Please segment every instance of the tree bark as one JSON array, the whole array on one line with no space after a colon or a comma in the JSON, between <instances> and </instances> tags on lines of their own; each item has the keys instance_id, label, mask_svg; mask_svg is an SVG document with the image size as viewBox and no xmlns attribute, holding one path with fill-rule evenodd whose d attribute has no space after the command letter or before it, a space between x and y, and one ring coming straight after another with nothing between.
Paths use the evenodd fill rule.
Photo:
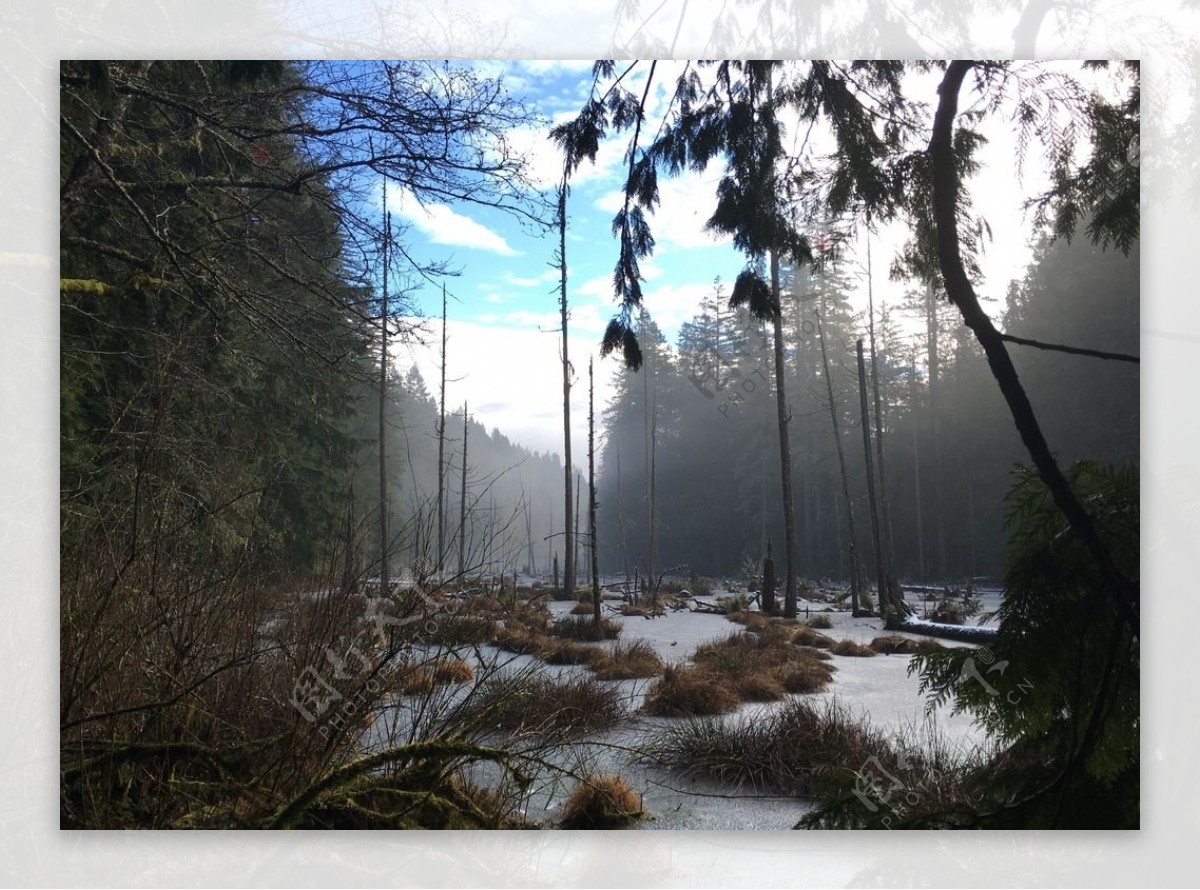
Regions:
<instances>
[{"instance_id":1,"label":"tree bark","mask_svg":"<svg viewBox=\"0 0 1200 890\"><path fill-rule=\"evenodd\" d=\"M389 261L390 217L387 211L385 186L383 197L383 275L380 319L381 349L379 392L379 466L380 594L386 596L389 592L388 553L389 538L386 457L386 419L388 364L388 330L387 326L389 294Z\"/></svg>"},{"instance_id":2,"label":"tree bark","mask_svg":"<svg viewBox=\"0 0 1200 890\"><path fill-rule=\"evenodd\" d=\"M565 178L559 192L558 222L559 230L560 305L562 337L563 415L564 421L564 487L565 562L563 575L564 593L568 599L572 597L574 590L575 567L574 562L574 546L575 532L572 522L572 472L570 410L570 367L568 341L568 313L566 243L566 207L567 189Z\"/></svg>"},{"instance_id":3,"label":"tree bark","mask_svg":"<svg viewBox=\"0 0 1200 890\"><path fill-rule=\"evenodd\" d=\"M778 256L772 251L770 260L773 307L774 348L777 412L781 468L781 484L784 510L786 577L785 585L784 616L795 619L797 607L797 567L795 513L793 498L789 433L789 420L785 389L785 375Z\"/></svg>"},{"instance_id":4,"label":"tree bark","mask_svg":"<svg viewBox=\"0 0 1200 890\"><path fill-rule=\"evenodd\" d=\"M459 554L457 576L457 582L461 590L464 581L466 565L466 540L465 536L466 522L468 435L468 405L464 400L463 435L463 444L461 468L459 537Z\"/></svg>"},{"instance_id":5,"label":"tree bark","mask_svg":"<svg viewBox=\"0 0 1200 890\"><path fill-rule=\"evenodd\" d=\"M437 542L436 575L439 584L441 582L445 558L444 535L445 518L444 509L445 481L445 460L444 456L445 434L445 390L446 382L447 302L445 285L443 284L443 291L440 384L438 440L438 484L437 507Z\"/></svg>"},{"instance_id":6,"label":"tree bark","mask_svg":"<svg viewBox=\"0 0 1200 890\"><path fill-rule=\"evenodd\" d=\"M817 330L829 402L831 418L841 478L843 495L847 504L851 582L852 613L859 613L859 584L860 576L858 570L859 558L853 506L844 451L840 435L840 426L838 418L820 312L816 312Z\"/></svg>"},{"instance_id":7,"label":"tree bark","mask_svg":"<svg viewBox=\"0 0 1200 890\"><path fill-rule=\"evenodd\" d=\"M858 369L861 421L869 503L877 580L877 599L880 615L884 617L886 627L891 628L897 623L895 611L891 606L891 601L881 537L871 444L871 423L867 397L865 365L863 347L863 342L860 338L857 342L857 365Z\"/></svg>"},{"instance_id":8,"label":"tree bark","mask_svg":"<svg viewBox=\"0 0 1200 890\"><path fill-rule=\"evenodd\" d=\"M596 525L597 517L597 508L595 474L595 434L594 405L594 381L593 362L589 360L588 464L589 484L589 530L593 600L593 619L598 628L601 621L601 593L598 562Z\"/></svg>"},{"instance_id":9,"label":"tree bark","mask_svg":"<svg viewBox=\"0 0 1200 890\"><path fill-rule=\"evenodd\" d=\"M929 148L933 171L934 208L939 261L948 296L962 314L966 325L972 330L983 349L1027 451L1058 507L1095 562L1102 586L1136 637L1140 634L1139 584L1124 575L1099 537L1092 518L1082 506L1052 455L1002 338L980 305L962 262L956 215L958 184L952 136L961 84L974 62L957 60L949 64L939 90L939 98Z\"/></svg>"}]
</instances>

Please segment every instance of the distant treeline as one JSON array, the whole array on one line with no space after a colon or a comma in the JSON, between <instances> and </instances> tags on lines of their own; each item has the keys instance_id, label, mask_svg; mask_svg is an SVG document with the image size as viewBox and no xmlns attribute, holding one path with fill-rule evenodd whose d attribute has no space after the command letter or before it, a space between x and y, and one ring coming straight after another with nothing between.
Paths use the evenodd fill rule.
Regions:
<instances>
[{"instance_id":1,"label":"distant treeline","mask_svg":"<svg viewBox=\"0 0 1200 890\"><path fill-rule=\"evenodd\" d=\"M600 476L600 554L605 571L643 570L650 564L651 522L655 527L655 571L683 564L702 574L729 574L761 559L769 540L782 555L783 527L771 333L746 312L727 309L728 289L719 284L670 346L647 314L640 321L646 366L639 374L619 369L616 393L604 414L607 430ZM1004 544L1004 496L1013 483L1013 467L1029 460L980 349L951 306L923 286L913 285L903 305L875 306L876 359L883 418L887 509L891 522L885 532L898 574L909 579L946 580L1001 574ZM852 312L849 297L867 286L848 261L818 274L790 271L782 312L801 574L816 578L849 576L847 521L818 332L823 332L857 523L858 550L865 562L871 555L854 341L864 339L871 373L869 324L865 312ZM1138 251L1125 256L1078 241L1042 242L1024 279L1010 283L1002 319L1006 333L1038 341L1133 355L1138 353ZM1139 456L1139 365L1013 345L1014 360L1052 448L1064 465L1081 457L1121 463ZM652 516L650 466L654 467Z\"/></svg>"}]
</instances>

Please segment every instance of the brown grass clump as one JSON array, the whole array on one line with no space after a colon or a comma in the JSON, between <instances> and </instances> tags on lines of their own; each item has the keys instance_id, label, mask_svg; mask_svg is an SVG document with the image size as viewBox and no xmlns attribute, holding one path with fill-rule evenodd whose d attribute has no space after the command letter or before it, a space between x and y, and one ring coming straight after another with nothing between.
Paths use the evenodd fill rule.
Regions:
<instances>
[{"instance_id":1,"label":"brown grass clump","mask_svg":"<svg viewBox=\"0 0 1200 890\"><path fill-rule=\"evenodd\" d=\"M604 649L574 641L556 639L547 637L542 640L536 654L549 664L556 665L596 665L602 663L608 656Z\"/></svg>"},{"instance_id":2,"label":"brown grass clump","mask_svg":"<svg viewBox=\"0 0 1200 890\"><path fill-rule=\"evenodd\" d=\"M491 641L497 630L495 622L485 615L477 614L464 614L460 613L441 617L438 622L437 630L433 636L433 641L446 646L478 645Z\"/></svg>"},{"instance_id":3,"label":"brown grass clump","mask_svg":"<svg viewBox=\"0 0 1200 890\"><path fill-rule=\"evenodd\" d=\"M620 635L622 628L621 623L608 619L601 619L598 626L591 617L579 616L569 616L556 620L548 632L553 636L582 641L595 641L615 639Z\"/></svg>"},{"instance_id":4,"label":"brown grass clump","mask_svg":"<svg viewBox=\"0 0 1200 890\"><path fill-rule=\"evenodd\" d=\"M831 681L835 669L823 661L822 653L789 644L790 630L770 627L759 633L742 632L724 639L703 644L695 650L695 666L667 668L662 680L649 691L644 708L649 713L661 716L713 715L728 712L744 701L776 701L791 693L810 693L820 691Z\"/></svg>"},{"instance_id":5,"label":"brown grass clump","mask_svg":"<svg viewBox=\"0 0 1200 890\"><path fill-rule=\"evenodd\" d=\"M762 628L768 626L768 618L760 612L752 612L744 610L736 610L731 612L726 613L725 617L730 621L743 625L750 630L757 630Z\"/></svg>"},{"instance_id":6,"label":"brown grass clump","mask_svg":"<svg viewBox=\"0 0 1200 890\"><path fill-rule=\"evenodd\" d=\"M589 596L589 600L579 600L570 611L570 615L592 615L594 611L594 606Z\"/></svg>"},{"instance_id":7,"label":"brown grass clump","mask_svg":"<svg viewBox=\"0 0 1200 890\"><path fill-rule=\"evenodd\" d=\"M485 594L478 594L465 600L459 610L460 613L478 615L483 615L495 618L503 616L504 610L503 603L495 597Z\"/></svg>"},{"instance_id":8,"label":"brown grass clump","mask_svg":"<svg viewBox=\"0 0 1200 890\"><path fill-rule=\"evenodd\" d=\"M887 654L912 654L934 648L940 648L940 644L930 639L915 639L893 634L875 638L869 645L871 649L878 653Z\"/></svg>"},{"instance_id":9,"label":"brown grass clump","mask_svg":"<svg viewBox=\"0 0 1200 890\"><path fill-rule=\"evenodd\" d=\"M868 646L863 645L847 639L843 639L835 643L829 650L833 654L841 656L866 657L872 657L876 655L876 651Z\"/></svg>"},{"instance_id":10,"label":"brown grass clump","mask_svg":"<svg viewBox=\"0 0 1200 890\"><path fill-rule=\"evenodd\" d=\"M626 716L621 693L617 687L603 683L588 675L551 676L539 671L514 675L496 674L479 684L468 699L458 706L451 722L457 727L471 727L514 734L528 733L539 736L556 735L574 737L611 728Z\"/></svg>"},{"instance_id":11,"label":"brown grass clump","mask_svg":"<svg viewBox=\"0 0 1200 890\"><path fill-rule=\"evenodd\" d=\"M822 691L832 680L835 668L823 662L824 653L806 649L796 649L802 658L776 668L776 675L785 691L794 694L808 694Z\"/></svg>"},{"instance_id":12,"label":"brown grass clump","mask_svg":"<svg viewBox=\"0 0 1200 890\"><path fill-rule=\"evenodd\" d=\"M809 627L816 629L831 629L833 625L831 620L828 615L818 613L807 618L804 623Z\"/></svg>"},{"instance_id":13,"label":"brown grass clump","mask_svg":"<svg viewBox=\"0 0 1200 890\"><path fill-rule=\"evenodd\" d=\"M797 628L792 638L792 642L798 646L808 646L823 649L829 649L834 643L832 638L805 624L801 624Z\"/></svg>"},{"instance_id":14,"label":"brown grass clump","mask_svg":"<svg viewBox=\"0 0 1200 890\"><path fill-rule=\"evenodd\" d=\"M794 793L814 793L830 782L842 781L876 754L884 755L891 750L881 734L851 716L847 710L833 702L815 707L804 700L793 700L766 715L752 719L717 720L709 718L694 719L664 728L651 741L642 755L649 761L689 777L706 777L740 789Z\"/></svg>"},{"instance_id":15,"label":"brown grass clump","mask_svg":"<svg viewBox=\"0 0 1200 890\"><path fill-rule=\"evenodd\" d=\"M692 665L672 665L665 668L663 676L648 692L643 707L646 713L657 716L679 717L722 714L735 709L741 701L737 692L724 682L707 671Z\"/></svg>"},{"instance_id":16,"label":"brown grass clump","mask_svg":"<svg viewBox=\"0 0 1200 890\"><path fill-rule=\"evenodd\" d=\"M518 654L524 654L537 655L544 650L548 641L545 635L520 625L512 625L507 623L502 627L497 628L492 639L493 644L501 649Z\"/></svg>"},{"instance_id":17,"label":"brown grass clump","mask_svg":"<svg viewBox=\"0 0 1200 890\"><path fill-rule=\"evenodd\" d=\"M624 780L617 776L605 774L585 779L576 785L565 806L562 827L570 829L608 829L625 827L643 816L641 798Z\"/></svg>"},{"instance_id":18,"label":"brown grass clump","mask_svg":"<svg viewBox=\"0 0 1200 890\"><path fill-rule=\"evenodd\" d=\"M728 683L744 701L768 701L781 699L786 693L807 693L819 691L831 680L834 669L828 665L812 650L790 645L791 632L789 628L772 625L759 633L739 633L720 641L703 644L696 651L694 659L699 666Z\"/></svg>"},{"instance_id":19,"label":"brown grass clump","mask_svg":"<svg viewBox=\"0 0 1200 890\"><path fill-rule=\"evenodd\" d=\"M665 614L665 607L660 603L649 604L643 603L634 604L626 603L620 607L620 613L625 616L630 617L657 617Z\"/></svg>"},{"instance_id":20,"label":"brown grass clump","mask_svg":"<svg viewBox=\"0 0 1200 890\"><path fill-rule=\"evenodd\" d=\"M664 669L663 662L647 640L636 640L629 643L619 643L609 652L593 664L595 675L602 680L622 680L654 677L662 673Z\"/></svg>"},{"instance_id":21,"label":"brown grass clump","mask_svg":"<svg viewBox=\"0 0 1200 890\"><path fill-rule=\"evenodd\" d=\"M470 664L459 658L441 658L419 665L404 674L401 679L403 693L411 694L426 694L432 692L436 686L469 682L474 679L474 671Z\"/></svg>"}]
</instances>

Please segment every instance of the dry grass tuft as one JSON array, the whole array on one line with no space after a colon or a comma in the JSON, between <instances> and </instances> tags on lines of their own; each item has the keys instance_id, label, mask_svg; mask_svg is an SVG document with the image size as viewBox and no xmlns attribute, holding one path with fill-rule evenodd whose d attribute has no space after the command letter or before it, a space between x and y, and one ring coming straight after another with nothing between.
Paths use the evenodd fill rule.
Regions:
<instances>
[{"instance_id":1,"label":"dry grass tuft","mask_svg":"<svg viewBox=\"0 0 1200 890\"><path fill-rule=\"evenodd\" d=\"M581 641L597 641L615 639L621 634L622 626L619 622L602 618L598 626L592 617L578 616L569 616L556 620L548 632L553 636L566 638Z\"/></svg>"},{"instance_id":2,"label":"dry grass tuft","mask_svg":"<svg viewBox=\"0 0 1200 890\"><path fill-rule=\"evenodd\" d=\"M831 620L828 615L818 613L807 618L804 622L807 626L816 629L831 629L833 625Z\"/></svg>"},{"instance_id":3,"label":"dry grass tuft","mask_svg":"<svg viewBox=\"0 0 1200 890\"><path fill-rule=\"evenodd\" d=\"M754 612L743 610L736 610L731 612L726 613L725 617L730 621L743 625L750 630L757 630L768 626L769 618L760 612Z\"/></svg>"},{"instance_id":4,"label":"dry grass tuft","mask_svg":"<svg viewBox=\"0 0 1200 890\"><path fill-rule=\"evenodd\" d=\"M451 657L443 657L415 666L401 676L401 690L407 694L426 694L432 692L437 686L469 682L473 680L475 675L472 666L461 658Z\"/></svg>"},{"instance_id":5,"label":"dry grass tuft","mask_svg":"<svg viewBox=\"0 0 1200 890\"><path fill-rule=\"evenodd\" d=\"M457 727L478 727L487 731L540 736L560 736L572 738L608 729L620 722L626 715L622 694L618 688L585 674L554 676L538 670L514 675L496 673L479 684L468 698L457 707L449 723Z\"/></svg>"},{"instance_id":6,"label":"dry grass tuft","mask_svg":"<svg viewBox=\"0 0 1200 890\"><path fill-rule=\"evenodd\" d=\"M562 827L570 829L608 829L625 827L644 815L640 797L624 780L617 776L606 774L584 779L574 789L565 806Z\"/></svg>"},{"instance_id":7,"label":"dry grass tuft","mask_svg":"<svg viewBox=\"0 0 1200 890\"><path fill-rule=\"evenodd\" d=\"M628 643L619 643L601 659L594 663L593 668L597 677L606 680L622 680L655 677L662 673L664 669L663 662L647 640L636 640Z\"/></svg>"},{"instance_id":8,"label":"dry grass tuft","mask_svg":"<svg viewBox=\"0 0 1200 890\"><path fill-rule=\"evenodd\" d=\"M829 650L833 654L841 656L864 657L872 657L876 655L876 651L868 646L857 643L848 639L844 639L835 643Z\"/></svg>"},{"instance_id":9,"label":"dry grass tuft","mask_svg":"<svg viewBox=\"0 0 1200 890\"><path fill-rule=\"evenodd\" d=\"M915 639L894 634L876 637L869 645L871 649L878 653L885 654L912 654L934 648L942 648L939 643L931 639Z\"/></svg>"},{"instance_id":10,"label":"dry grass tuft","mask_svg":"<svg viewBox=\"0 0 1200 890\"><path fill-rule=\"evenodd\" d=\"M648 713L664 716L714 715L726 712L747 701L776 701L791 693L811 693L821 691L832 679L835 668L825 662L822 653L790 644L791 629L768 626L759 633L743 632L699 646L694 655L694 666L667 668L663 678L648 693L644 708Z\"/></svg>"},{"instance_id":11,"label":"dry grass tuft","mask_svg":"<svg viewBox=\"0 0 1200 890\"><path fill-rule=\"evenodd\" d=\"M608 656L604 649L574 641L557 639L545 637L536 654L549 664L556 665L584 665L593 666L603 663Z\"/></svg>"},{"instance_id":12,"label":"dry grass tuft","mask_svg":"<svg viewBox=\"0 0 1200 890\"><path fill-rule=\"evenodd\" d=\"M742 702L737 692L719 678L715 678L707 671L693 665L672 665L665 668L663 676L648 692L643 707L646 713L657 716L679 717L722 714L734 709Z\"/></svg>"},{"instance_id":13,"label":"dry grass tuft","mask_svg":"<svg viewBox=\"0 0 1200 890\"><path fill-rule=\"evenodd\" d=\"M798 646L808 646L823 649L829 649L834 643L832 638L805 624L801 624L797 627L791 641Z\"/></svg>"},{"instance_id":14,"label":"dry grass tuft","mask_svg":"<svg viewBox=\"0 0 1200 890\"><path fill-rule=\"evenodd\" d=\"M860 769L876 753L890 751L886 740L870 727L851 718L846 710L832 702L818 707L797 698L762 718L723 720L711 718L694 719L664 729L654 737L643 753L645 759L688 777L705 777L742 789L791 793L813 793L831 779L838 780L849 771Z\"/></svg>"}]
</instances>

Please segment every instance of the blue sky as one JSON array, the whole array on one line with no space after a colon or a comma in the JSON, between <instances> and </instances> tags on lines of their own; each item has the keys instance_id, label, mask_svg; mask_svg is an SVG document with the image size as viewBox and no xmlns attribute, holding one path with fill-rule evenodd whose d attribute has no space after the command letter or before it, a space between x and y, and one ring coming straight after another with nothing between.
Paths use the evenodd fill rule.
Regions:
<instances>
[{"instance_id":1,"label":"blue sky","mask_svg":"<svg viewBox=\"0 0 1200 890\"><path fill-rule=\"evenodd\" d=\"M468 206L420 206L411 195L388 194L395 220L409 226L405 239L415 257L446 260L461 274L448 280L448 406L459 406L466 397L477 420L536 450L562 451L561 380L559 365L558 270L552 266L559 236L553 231L537 236L501 211ZM596 360L597 413L609 396L613 374L621 373L618 357L600 360L597 347L615 307L611 279L617 251L610 224L620 202L624 140L611 140L602 146L595 165L585 164L572 179L567 243L570 349L578 383L572 393L573 447L579 463L586 440L587 358ZM720 276L728 286L743 264L727 238L706 234L704 223L719 170L705 176L663 181L663 203L651 221L658 244L653 257L644 264L646 305L671 340ZM590 62L478 62L484 73L503 76L510 92L532 103L554 124L573 116L587 99L591 84ZM562 159L544 127L530 128L511 134L515 146L528 153L538 185L552 191L561 176ZM435 348L411 344L400 350L400 363L417 364L433 389L438 361ZM427 282L415 296L415 304L437 334L441 290Z\"/></svg>"},{"instance_id":2,"label":"blue sky","mask_svg":"<svg viewBox=\"0 0 1200 890\"><path fill-rule=\"evenodd\" d=\"M500 211L466 205L421 205L410 195L388 193L395 220L408 226L405 242L417 258L448 261L461 274L445 280L449 296L448 405L455 411L466 398L476 419L534 450L562 452L561 375L559 368L558 273L553 264L557 232L537 236ZM586 440L587 360L597 361L597 413L608 399L614 374L622 373L617 356L599 360L598 343L615 307L611 281L617 253L610 222L620 205L627 135L602 143L595 165L586 163L574 176L568 210L570 349L577 383L572 392L573 457L582 464ZM707 173L660 179L662 202L650 221L657 245L652 259L643 263L645 305L671 341L719 276L728 288L744 264L728 239L704 231L721 168L715 163ZM984 172L971 186L978 207L993 227L994 239L983 262L986 280L980 295L1001 307L1009 280L1020 276L1028 259L1028 227L1020 208L1021 196L1033 187L1029 175L1017 189L1010 132L998 127L984 155ZM588 61L474 62L483 74L502 77L510 93L534 106L554 124L573 117L590 95L592 62ZM562 160L545 127L530 126L510 134L515 148L528 154L535 181L549 192L560 179ZM904 233L883 230L872 245L876 301L899 302L906 285L887 281L887 266ZM398 351L401 366L418 365L433 391L439 365L435 346L408 343ZM430 344L436 343L441 290L427 282L414 296L418 312L430 320ZM648 120L656 126L675 74L662 62L650 98ZM636 78L629 88L641 91ZM853 260L863 263L862 250Z\"/></svg>"}]
</instances>

